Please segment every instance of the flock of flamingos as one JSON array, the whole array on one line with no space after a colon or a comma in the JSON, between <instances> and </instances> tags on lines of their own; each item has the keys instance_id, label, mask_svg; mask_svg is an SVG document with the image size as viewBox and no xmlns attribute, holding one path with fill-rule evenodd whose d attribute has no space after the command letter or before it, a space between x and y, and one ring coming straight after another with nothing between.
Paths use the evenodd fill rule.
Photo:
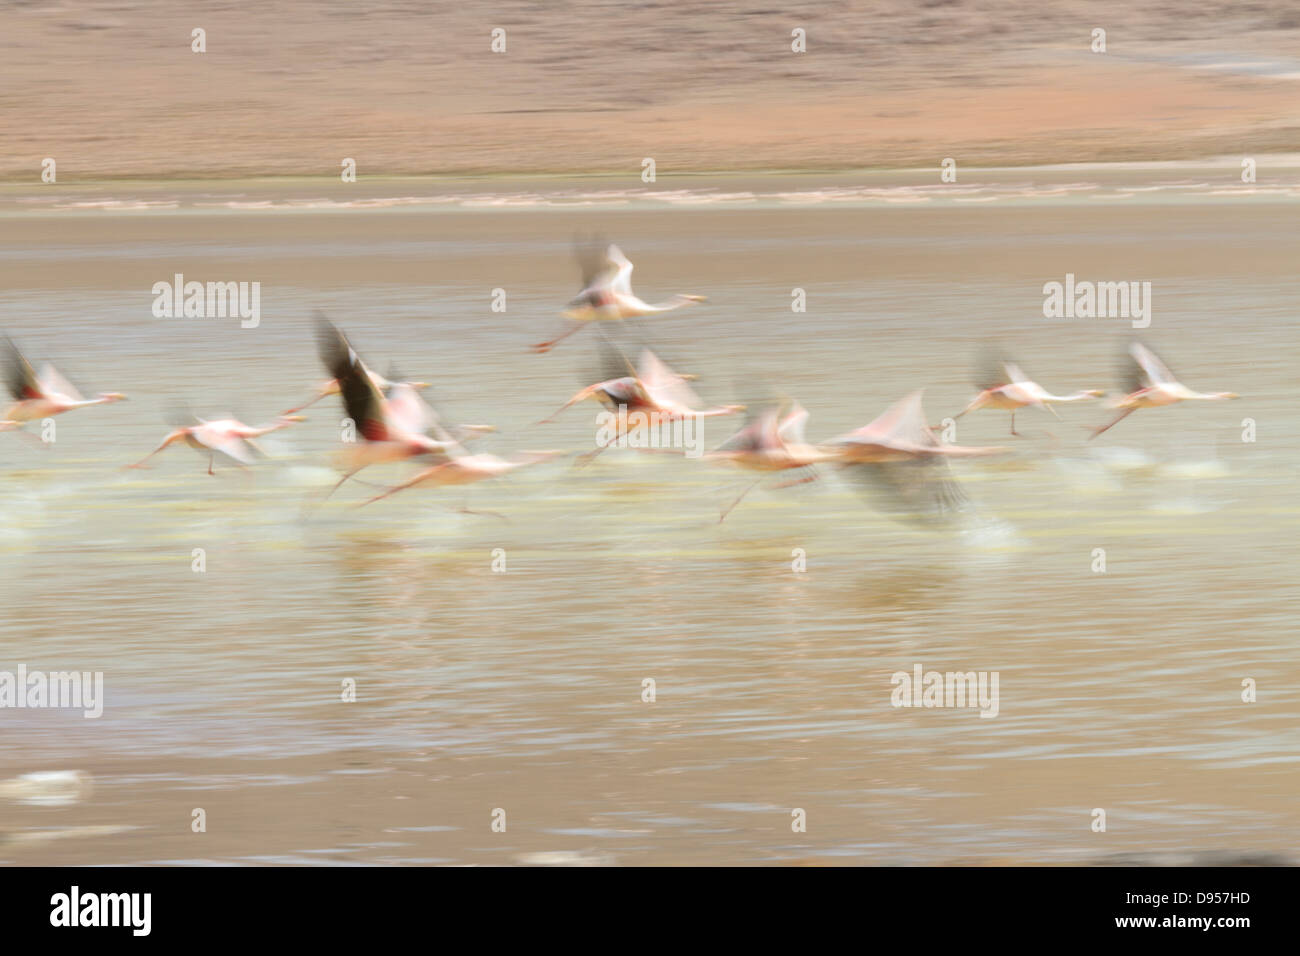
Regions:
<instances>
[{"instance_id":1,"label":"flock of flamingos","mask_svg":"<svg viewBox=\"0 0 1300 956\"><path fill-rule=\"evenodd\" d=\"M740 405L703 407L689 384L695 376L675 373L647 348L635 366L605 337L606 377L574 394L560 410L593 398L618 415L623 439L634 430L707 417L749 413L743 427L703 459L729 463L759 475L721 514L719 522L758 484L774 473L789 475L778 487L815 480L817 465L840 467L868 486L877 505L899 517L925 521L948 518L962 511L967 503L947 463L949 458L994 455L1011 450L1005 447L970 447L941 442L923 414L920 391L914 392L856 431L816 445L803 437L808 412L792 401L772 399L753 409ZM243 468L261 455L258 438L304 420L300 410L337 393L359 439L345 444L338 461L342 476L326 497L363 469L373 464L411 460L427 465L409 479L368 500L373 501L417 485L463 485L494 478L563 453L554 451L528 452L509 458L469 451L465 446L493 427L445 423L419 393L426 383L389 380L367 367L342 332L321 315L316 318L319 354L330 377L307 403L281 413L272 423L255 427L233 419L180 422L147 457L128 468L139 468L167 447L180 441L207 455L209 475L218 456ZM613 322L671 311L704 300L701 296L681 295L650 305L631 292L632 264L616 246L594 243L578 250L583 273L582 290L562 314L571 322L559 336L533 347L541 354L592 322ZM121 401L122 393L104 393L87 400L48 363L38 374L16 346L6 338L8 386L15 402L5 411L0 430L22 429L26 423L80 408ZM1233 392L1198 393L1179 383L1152 350L1136 341L1130 346L1127 380L1111 406L1118 414L1091 434L1101 434L1138 409L1161 407L1189 400L1213 401L1237 398ZM1030 406L1051 411L1054 404L1096 400L1105 394L1095 388L1066 395L1051 394L1006 360L995 360L979 373L978 394L956 417L987 407L1011 412L1011 435L1015 435L1015 412Z\"/></svg>"}]
</instances>

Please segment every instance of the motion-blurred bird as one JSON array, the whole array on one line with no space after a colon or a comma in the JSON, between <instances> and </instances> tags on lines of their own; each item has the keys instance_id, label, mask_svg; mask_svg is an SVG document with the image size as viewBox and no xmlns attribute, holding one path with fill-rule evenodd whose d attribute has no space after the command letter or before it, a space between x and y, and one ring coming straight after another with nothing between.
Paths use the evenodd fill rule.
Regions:
<instances>
[{"instance_id":1,"label":"motion-blurred bird","mask_svg":"<svg viewBox=\"0 0 1300 956\"><path fill-rule=\"evenodd\" d=\"M524 452L510 459L504 459L494 455L482 453L472 455L458 451L450 451L448 460L423 470L410 479L392 487L383 493L370 499L367 504L387 497L399 491L421 484L437 486L463 485L503 476L518 469L545 461L563 454L559 451ZM459 509L468 512L467 508Z\"/></svg>"},{"instance_id":2,"label":"motion-blurred bird","mask_svg":"<svg viewBox=\"0 0 1300 956\"><path fill-rule=\"evenodd\" d=\"M93 399L86 399L51 365L45 364L38 375L10 338L6 337L7 365L7 382L10 393L16 401L4 413L0 429L17 428L29 421L45 418L79 408L125 400L125 395L116 392L104 393Z\"/></svg>"},{"instance_id":3,"label":"motion-blurred bird","mask_svg":"<svg viewBox=\"0 0 1300 956\"><path fill-rule=\"evenodd\" d=\"M544 353L591 321L614 321L669 312L690 304L705 301L704 296L680 294L658 304L646 303L632 292L630 282L633 265L616 245L611 244L601 253L599 240L594 240L579 250L578 257L582 270L583 289L561 314L572 321L570 327L554 339L534 345L535 352Z\"/></svg>"},{"instance_id":4,"label":"motion-blurred bird","mask_svg":"<svg viewBox=\"0 0 1300 956\"><path fill-rule=\"evenodd\" d=\"M611 443L616 443L641 428L656 428L674 422L730 415L745 409L743 405L728 405L700 408L701 400L687 383L688 378L673 371L651 350L643 349L638 367L634 369L621 351L607 341L603 349L605 379L581 389L553 414L537 424L548 423L566 409L587 399L596 398L610 413L618 413ZM603 446L583 456L587 461L604 450Z\"/></svg>"},{"instance_id":5,"label":"motion-blurred bird","mask_svg":"<svg viewBox=\"0 0 1300 956\"><path fill-rule=\"evenodd\" d=\"M1093 431L1089 439L1095 438L1138 409L1161 407L1187 400L1218 401L1235 399L1240 396L1233 392L1199 393L1191 390L1176 380L1161 360L1149 349L1140 342L1133 342L1130 346L1126 363L1127 376L1125 383L1126 394L1110 407L1122 410L1114 419Z\"/></svg>"},{"instance_id":6,"label":"motion-blurred bird","mask_svg":"<svg viewBox=\"0 0 1300 956\"><path fill-rule=\"evenodd\" d=\"M977 457L1004 453L1011 450L1004 447L971 447L943 444L927 424L922 404L923 390L918 390L900 400L867 425L826 444L837 452L839 461L850 475L876 492L874 501L884 509L898 516L924 521L946 518L963 509L968 501L952 473L947 460L954 457Z\"/></svg>"},{"instance_id":7,"label":"motion-blurred bird","mask_svg":"<svg viewBox=\"0 0 1300 956\"><path fill-rule=\"evenodd\" d=\"M149 455L126 468L144 468L149 460L175 442L181 441L201 452L207 452L209 457L208 474L213 476L216 455L221 454L241 468L253 464L258 454L265 454L255 439L305 420L302 415L279 416L273 423L260 426L249 426L233 418L208 421L199 418L196 424L175 427Z\"/></svg>"},{"instance_id":8,"label":"motion-blurred bird","mask_svg":"<svg viewBox=\"0 0 1300 956\"><path fill-rule=\"evenodd\" d=\"M323 316L317 315L317 336L321 359L338 384L347 417L354 423L361 441L347 442L340 455L342 477L326 497L359 471L373 464L429 456L444 461L453 450L459 450L460 442L479 433L492 430L490 426L444 426L434 409L420 397L415 386L407 383L392 385L386 394L352 347L346 336Z\"/></svg>"},{"instance_id":9,"label":"motion-blurred bird","mask_svg":"<svg viewBox=\"0 0 1300 956\"><path fill-rule=\"evenodd\" d=\"M955 417L959 418L969 412L988 407L1011 411L1011 434L1019 436L1015 429L1015 416L1018 409L1028 406L1042 408L1056 415L1051 405L1055 403L1071 403L1095 399L1105 394L1099 390L1081 390L1070 395L1060 396L1052 394L1027 377L1016 364L1005 361L986 361L979 377L979 394Z\"/></svg>"},{"instance_id":10,"label":"motion-blurred bird","mask_svg":"<svg viewBox=\"0 0 1300 956\"><path fill-rule=\"evenodd\" d=\"M774 487L783 488L815 480L819 477L814 466L837 459L838 453L813 446L806 441L804 431L809 413L796 402L767 403L751 415L746 425L717 448L703 456L706 461L729 464L751 471L761 472L759 478L747 486L721 513L718 522L722 522L747 494L773 473L801 470L805 473L802 477L780 483Z\"/></svg>"}]
</instances>

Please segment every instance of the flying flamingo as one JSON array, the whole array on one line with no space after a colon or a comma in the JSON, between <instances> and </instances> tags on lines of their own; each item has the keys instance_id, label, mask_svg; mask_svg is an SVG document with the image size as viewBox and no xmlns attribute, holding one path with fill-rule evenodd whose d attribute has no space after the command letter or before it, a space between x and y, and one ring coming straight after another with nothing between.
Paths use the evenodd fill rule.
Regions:
<instances>
[{"instance_id":1,"label":"flying flamingo","mask_svg":"<svg viewBox=\"0 0 1300 956\"><path fill-rule=\"evenodd\" d=\"M615 444L640 428L657 428L667 423L728 415L745 410L742 405L725 405L696 410L702 401L687 384L688 378L673 371L649 349L642 350L639 369L633 369L621 352L607 343L606 353L606 374L622 371L627 373L598 382L579 391L554 413L537 424L548 423L566 409L584 400L595 398L611 412L626 411L616 419L616 434L610 444ZM586 462L600 453L609 445L603 445L579 459Z\"/></svg>"},{"instance_id":2,"label":"flying flamingo","mask_svg":"<svg viewBox=\"0 0 1300 956\"><path fill-rule=\"evenodd\" d=\"M1015 416L1018 409L1028 406L1034 406L1045 409L1060 419L1051 405L1055 403L1068 403L1092 400L1105 394L1099 390L1082 390L1066 396L1053 395L1027 377L1018 366L1009 362L993 362L981 377L980 392L955 418L959 418L969 412L988 407L1011 411L1011 434L1020 437L1015 428Z\"/></svg>"},{"instance_id":3,"label":"flying flamingo","mask_svg":"<svg viewBox=\"0 0 1300 956\"><path fill-rule=\"evenodd\" d=\"M1138 409L1167 406L1186 400L1218 401L1235 399L1240 396L1233 392L1201 393L1195 392L1178 382L1159 358L1141 342L1133 342L1129 349L1128 377L1125 383L1126 394L1110 407L1123 410L1110 422L1098 428L1089 436L1090 440L1101 434Z\"/></svg>"},{"instance_id":4,"label":"flying flamingo","mask_svg":"<svg viewBox=\"0 0 1300 956\"><path fill-rule=\"evenodd\" d=\"M414 389L424 389L430 387L424 382L400 382L396 373L391 367L389 372L390 378L386 378L373 371L362 362L363 369L380 391L386 393L395 386L402 384ZM338 379L334 378L324 382L317 386L317 393L306 402L282 413L286 415L296 413L329 396L339 394L340 390ZM328 322L323 313L317 311L314 316L318 324L323 321Z\"/></svg>"},{"instance_id":5,"label":"flying flamingo","mask_svg":"<svg viewBox=\"0 0 1300 956\"><path fill-rule=\"evenodd\" d=\"M716 449L703 456L706 461L726 463L761 474L750 484L721 513L717 523L722 522L747 494L765 480L772 473L796 470L805 470L805 476L782 482L774 487L782 488L817 480L815 465L838 459L838 452L825 450L809 444L803 436L809 413L796 403L771 403L752 415L745 426Z\"/></svg>"},{"instance_id":6,"label":"flying flamingo","mask_svg":"<svg viewBox=\"0 0 1300 956\"><path fill-rule=\"evenodd\" d=\"M630 282L633 265L616 245L610 244L602 257L597 240L578 254L583 273L583 289L561 314L572 321L570 327L555 338L534 346L535 352L544 353L591 321L612 321L658 314L675 310L689 304L705 301L703 296L680 294L658 304L646 303L632 292Z\"/></svg>"},{"instance_id":7,"label":"flying flamingo","mask_svg":"<svg viewBox=\"0 0 1300 956\"><path fill-rule=\"evenodd\" d=\"M45 364L38 375L10 338L5 337L8 356L7 380L10 392L16 402L6 410L0 423L0 431L20 428L27 422L63 413L75 409L125 400L126 396L120 393L102 393L94 399L86 399L51 365Z\"/></svg>"},{"instance_id":8,"label":"flying flamingo","mask_svg":"<svg viewBox=\"0 0 1300 956\"><path fill-rule=\"evenodd\" d=\"M827 447L836 449L839 463L853 476L884 495L876 501L895 514L922 519L946 516L963 508L967 500L952 474L946 460L956 457L975 457L1006 453L1010 448L957 446L941 443L927 423L922 405L923 390L918 390L900 400L867 425L830 442Z\"/></svg>"},{"instance_id":9,"label":"flying flamingo","mask_svg":"<svg viewBox=\"0 0 1300 956\"><path fill-rule=\"evenodd\" d=\"M412 478L393 487L369 500L366 504L385 498L399 491L421 484L430 484L436 486L464 485L502 476L520 468L539 463L564 454L560 451L524 452L511 459L504 459L491 454L481 453L471 455L455 450L450 450L448 460L420 471ZM471 513L468 508L460 508L462 512Z\"/></svg>"},{"instance_id":10,"label":"flying flamingo","mask_svg":"<svg viewBox=\"0 0 1300 956\"><path fill-rule=\"evenodd\" d=\"M199 419L197 425L176 427L150 454L126 468L145 468L147 461L175 442L182 441L200 452L207 452L209 457L208 474L213 476L215 455L219 453L234 461L240 468L255 463L255 453L264 453L255 439L305 420L302 415L281 416L271 423L263 426L250 426L232 418L210 421Z\"/></svg>"},{"instance_id":11,"label":"flying flamingo","mask_svg":"<svg viewBox=\"0 0 1300 956\"><path fill-rule=\"evenodd\" d=\"M322 360L338 384L347 416L355 423L361 441L349 443L341 456L343 476L325 497L329 496L358 471L373 464L427 456L443 461L460 446L460 441L480 432L492 430L490 426L443 426L433 408L421 399L414 385L406 383L393 385L386 396L376 382L376 378L352 348L346 336L324 317L317 315L318 344Z\"/></svg>"},{"instance_id":12,"label":"flying flamingo","mask_svg":"<svg viewBox=\"0 0 1300 956\"><path fill-rule=\"evenodd\" d=\"M331 379L318 385L316 394L307 401L302 404L286 410L283 414L291 414L304 410L319 401L332 395L340 394L341 390L337 379ZM394 381L379 375L371 370L365 369L379 391L386 392L400 385L414 389L424 389L429 387L428 383L422 382L404 382Z\"/></svg>"}]
</instances>

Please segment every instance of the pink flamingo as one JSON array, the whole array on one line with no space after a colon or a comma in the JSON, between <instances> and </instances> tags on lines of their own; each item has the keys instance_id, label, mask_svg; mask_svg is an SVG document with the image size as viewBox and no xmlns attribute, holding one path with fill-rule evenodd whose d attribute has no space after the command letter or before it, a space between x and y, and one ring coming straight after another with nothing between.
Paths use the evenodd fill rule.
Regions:
<instances>
[{"instance_id":1,"label":"pink flamingo","mask_svg":"<svg viewBox=\"0 0 1300 956\"><path fill-rule=\"evenodd\" d=\"M319 401L332 395L340 394L341 389L337 379L331 379L319 384L315 395L307 401L300 405L287 410L283 414L291 414L304 410ZM400 386L413 389L424 389L429 387L429 383L421 382L397 382L379 375L371 370L367 369L367 373L380 391L385 392Z\"/></svg>"},{"instance_id":2,"label":"pink flamingo","mask_svg":"<svg viewBox=\"0 0 1300 956\"><path fill-rule=\"evenodd\" d=\"M806 476L780 483L774 487L782 488L817 480L815 465L839 459L838 453L810 445L804 437L804 428L809 416L808 412L796 403L790 403L787 411L782 404L770 404L751 417L745 426L716 449L702 457L707 461L730 464L747 470L760 472L759 477L745 488L721 513L717 523L722 522L747 494L765 480L771 473L795 470L806 470Z\"/></svg>"},{"instance_id":3,"label":"pink flamingo","mask_svg":"<svg viewBox=\"0 0 1300 956\"><path fill-rule=\"evenodd\" d=\"M122 401L127 397L120 393L102 393L94 399L85 399L52 365L46 364L38 375L10 338L5 337L8 356L8 387L16 402L7 409L0 424L0 430L18 429L27 422L56 415L79 408Z\"/></svg>"},{"instance_id":4,"label":"pink flamingo","mask_svg":"<svg viewBox=\"0 0 1300 956\"><path fill-rule=\"evenodd\" d=\"M881 494L876 500L886 509L900 515L922 519L945 517L964 508L968 500L950 471L947 460L956 457L979 457L1009 452L1007 447L969 447L943 444L927 423L922 405L923 390L918 390L900 400L867 425L828 443L828 447L835 449L840 463L855 477Z\"/></svg>"},{"instance_id":5,"label":"pink flamingo","mask_svg":"<svg viewBox=\"0 0 1300 956\"><path fill-rule=\"evenodd\" d=\"M271 424L260 426L250 426L232 418L210 421L199 419L197 425L176 427L148 456L125 468L145 468L147 461L175 442L182 441L198 451L207 452L209 457L208 474L213 476L215 455L221 453L242 468L255 462L255 453L264 454L255 439L304 420L303 415L280 416Z\"/></svg>"},{"instance_id":6,"label":"pink flamingo","mask_svg":"<svg viewBox=\"0 0 1300 956\"><path fill-rule=\"evenodd\" d=\"M1237 399L1238 395L1232 392L1200 393L1193 391L1177 381L1159 358L1149 349L1139 342L1133 342L1129 350L1130 362L1125 395L1110 407L1123 410L1111 421L1093 431L1089 439L1095 438L1138 409L1161 407L1187 400L1217 401Z\"/></svg>"},{"instance_id":7,"label":"pink flamingo","mask_svg":"<svg viewBox=\"0 0 1300 956\"><path fill-rule=\"evenodd\" d=\"M448 460L424 469L411 478L370 499L366 504L385 498L399 491L421 484L440 486L463 485L503 476L517 469L542 462L563 454L559 451L524 452L510 460L486 453L467 454L450 450ZM461 512L472 513L468 508L460 508Z\"/></svg>"},{"instance_id":8,"label":"pink flamingo","mask_svg":"<svg viewBox=\"0 0 1300 956\"><path fill-rule=\"evenodd\" d=\"M1069 403L1092 400L1105 394L1099 390L1081 390L1070 395L1060 396L1052 394L1028 378L1016 365L1009 362L999 362L983 376L985 380L978 395L955 417L959 418L972 411L987 407L1011 411L1011 434L1020 437L1015 428L1015 416L1018 409L1029 406L1046 409L1059 419L1051 405L1057 403Z\"/></svg>"},{"instance_id":9,"label":"pink flamingo","mask_svg":"<svg viewBox=\"0 0 1300 956\"><path fill-rule=\"evenodd\" d=\"M689 377L676 373L648 349L643 350L639 368L634 370L618 350L609 345L606 354L607 371L617 371L621 363L629 374L613 377L586 387L576 393L552 415L537 424L549 423L564 410L584 400L595 398L611 412L627 411L618 418L612 444L641 428L656 428L666 423L728 415L745 410L743 405L725 405L696 410L702 402L687 383ZM587 461L601 453L607 445L581 456L580 460Z\"/></svg>"},{"instance_id":10,"label":"pink flamingo","mask_svg":"<svg viewBox=\"0 0 1300 956\"><path fill-rule=\"evenodd\" d=\"M396 381L396 373L390 368L390 374L394 379L385 378L361 363L366 375L368 375L378 390L385 393L400 384L413 389L424 389L429 387L428 383L422 382L402 382ZM334 378L320 384L317 388L317 393L305 403L285 411L285 415L296 413L329 396L339 394L341 389L338 380ZM328 322L323 313L316 311L315 317L318 324L323 321Z\"/></svg>"},{"instance_id":11,"label":"pink flamingo","mask_svg":"<svg viewBox=\"0 0 1300 956\"><path fill-rule=\"evenodd\" d=\"M362 441L348 443L340 458L344 475L325 497L329 496L357 472L370 465L422 457L445 459L460 446L460 439L485 431L492 431L491 426L443 426L433 408L421 399L415 386L408 383L394 384L385 395L344 334L325 318L317 315L318 342L322 360L337 382L347 416L352 420Z\"/></svg>"},{"instance_id":12,"label":"pink flamingo","mask_svg":"<svg viewBox=\"0 0 1300 956\"><path fill-rule=\"evenodd\" d=\"M535 345L534 350L539 353L546 352L591 321L614 321L669 312L690 304L705 301L703 296L680 294L658 304L646 303L632 292L630 282L633 265L616 245L610 244L602 257L598 251L599 245L595 241L578 256L583 269L583 289L561 314L572 322L569 328L554 339Z\"/></svg>"}]
</instances>

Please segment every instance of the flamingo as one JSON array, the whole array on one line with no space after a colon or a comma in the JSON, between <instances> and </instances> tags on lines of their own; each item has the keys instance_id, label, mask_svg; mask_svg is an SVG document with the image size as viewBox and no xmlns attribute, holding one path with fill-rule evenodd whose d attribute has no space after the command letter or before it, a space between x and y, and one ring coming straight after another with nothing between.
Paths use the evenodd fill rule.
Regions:
<instances>
[{"instance_id":1,"label":"flamingo","mask_svg":"<svg viewBox=\"0 0 1300 956\"><path fill-rule=\"evenodd\" d=\"M1232 392L1198 393L1186 387L1176 380L1161 360L1147 347L1136 341L1130 345L1126 394L1110 407L1122 410L1114 419L1093 431L1088 440L1098 436L1138 409L1161 407L1187 400L1217 401L1237 399L1238 395Z\"/></svg>"},{"instance_id":2,"label":"flamingo","mask_svg":"<svg viewBox=\"0 0 1300 956\"><path fill-rule=\"evenodd\" d=\"M350 443L341 456L343 476L325 497L327 498L352 476L369 465L430 456L443 461L465 440L480 432L492 430L491 426L444 426L433 408L421 399L414 384L406 383L393 384L386 396L376 381L377 377L367 368L350 344L346 336L323 316L317 315L318 344L322 360L338 384L347 416L355 423L362 441Z\"/></svg>"},{"instance_id":3,"label":"flamingo","mask_svg":"<svg viewBox=\"0 0 1300 956\"><path fill-rule=\"evenodd\" d=\"M781 483L774 487L782 488L817 480L815 465L838 459L838 453L813 446L806 441L803 431L810 414L796 402L769 404L752 416L745 426L716 449L703 456L706 461L726 463L760 473L759 477L745 488L721 513L717 523L722 522L747 494L765 480L770 473L794 470L806 470L806 476Z\"/></svg>"},{"instance_id":4,"label":"flamingo","mask_svg":"<svg viewBox=\"0 0 1300 956\"><path fill-rule=\"evenodd\" d=\"M260 426L250 426L232 418L208 421L200 418L197 425L175 427L149 455L126 468L144 468L150 459L175 442L182 441L200 452L206 451L209 457L208 474L213 476L215 455L221 453L241 467L254 464L256 453L263 453L255 439L305 420L302 415L279 416L273 423Z\"/></svg>"},{"instance_id":5,"label":"flamingo","mask_svg":"<svg viewBox=\"0 0 1300 956\"><path fill-rule=\"evenodd\" d=\"M304 410L319 401L332 395L340 394L341 389L337 379L332 379L318 384L316 394L304 403L286 410L283 414L291 414ZM391 380L380 375L367 368L366 372L371 378L377 388L382 392L386 392L400 385L415 389L425 389L429 387L429 383L421 382L403 382ZM390 368L390 375L394 374Z\"/></svg>"},{"instance_id":6,"label":"flamingo","mask_svg":"<svg viewBox=\"0 0 1300 956\"><path fill-rule=\"evenodd\" d=\"M561 314L572 321L570 327L554 339L535 345L534 350L539 353L546 352L591 321L612 321L658 314L675 310L687 305L705 301L704 296L679 294L663 302L655 304L646 303L632 292L630 281L633 265L616 245L610 244L602 257L597 251L599 244L595 241L578 255L583 272L583 288Z\"/></svg>"},{"instance_id":7,"label":"flamingo","mask_svg":"<svg viewBox=\"0 0 1300 956\"><path fill-rule=\"evenodd\" d=\"M1009 410L1011 414L1011 434L1020 437L1015 428L1015 413L1019 409L1030 405L1045 409L1059 418L1051 404L1087 401L1101 397L1104 393L1100 390L1090 389L1063 396L1053 395L1027 377L1016 364L1008 362L996 362L984 375L980 393L955 417L959 418L972 411L987 407Z\"/></svg>"},{"instance_id":8,"label":"flamingo","mask_svg":"<svg viewBox=\"0 0 1300 956\"><path fill-rule=\"evenodd\" d=\"M638 369L634 369L620 351L606 343L606 373L622 371L630 373L609 378L581 389L553 414L537 424L548 423L566 409L584 400L595 398L610 411L617 412L621 407L628 413L618 419L618 428L626 428L613 437L615 442L642 427L650 428L677 421L730 415L744 410L744 405L726 405L697 409L702 402L686 382L695 376L680 375L672 370L651 350L643 349ZM602 446L583 456L581 460L588 461L609 446Z\"/></svg>"},{"instance_id":9,"label":"flamingo","mask_svg":"<svg viewBox=\"0 0 1300 956\"><path fill-rule=\"evenodd\" d=\"M954 446L942 443L927 424L922 404L923 390L917 390L897 402L867 425L831 441L827 446L837 450L839 463L853 476L883 494L876 501L894 514L919 518L945 517L964 508L968 500L950 471L947 460L956 457L977 457L1006 453L1010 448Z\"/></svg>"},{"instance_id":10,"label":"flamingo","mask_svg":"<svg viewBox=\"0 0 1300 956\"><path fill-rule=\"evenodd\" d=\"M419 484L431 484L437 486L464 485L502 476L520 468L539 463L563 454L556 450L524 452L513 458L507 460L488 453L469 454L453 449L448 451L448 460L424 469L408 480L392 487L366 502L368 504ZM462 512L471 513L468 508L460 508Z\"/></svg>"},{"instance_id":11,"label":"flamingo","mask_svg":"<svg viewBox=\"0 0 1300 956\"><path fill-rule=\"evenodd\" d=\"M45 364L38 375L12 340L6 337L8 356L8 383L10 392L16 402L8 408L0 422L0 430L18 429L27 422L59 414L80 408L123 401L127 396L118 392L101 393L94 399L85 399L51 364Z\"/></svg>"},{"instance_id":12,"label":"flamingo","mask_svg":"<svg viewBox=\"0 0 1300 956\"><path fill-rule=\"evenodd\" d=\"M423 382L400 382L394 369L390 368L388 379L361 363L366 374L380 391L386 393L391 389L400 384L416 389L426 389L430 384ZM317 394L306 402L282 413L286 415L299 412L326 397L340 393L340 386L337 377L326 381L317 386ZM319 309L314 315L317 324L329 321Z\"/></svg>"}]
</instances>

